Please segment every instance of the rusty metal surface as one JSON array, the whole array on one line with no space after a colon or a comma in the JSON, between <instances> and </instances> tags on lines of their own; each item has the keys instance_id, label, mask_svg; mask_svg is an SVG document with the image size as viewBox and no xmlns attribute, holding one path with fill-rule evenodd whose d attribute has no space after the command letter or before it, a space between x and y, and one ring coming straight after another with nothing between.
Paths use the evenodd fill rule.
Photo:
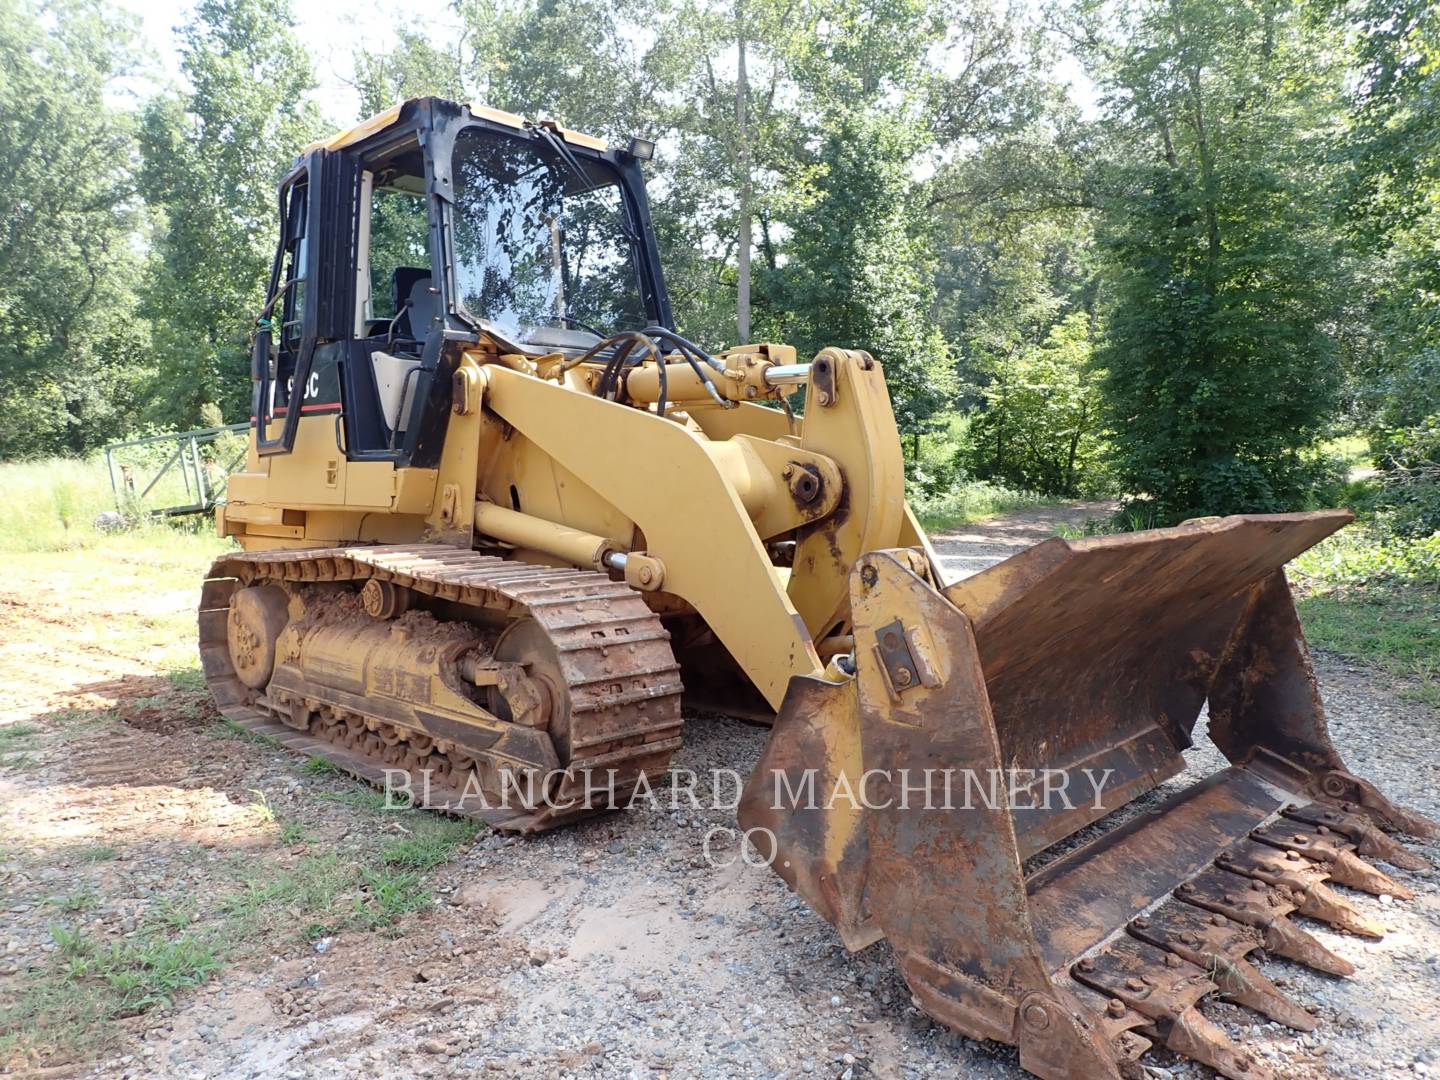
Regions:
<instances>
[{"instance_id":1,"label":"rusty metal surface","mask_svg":"<svg viewBox=\"0 0 1440 1080\"><path fill-rule=\"evenodd\" d=\"M839 931L848 948L854 950L874 942L883 934L864 909L865 869L868 864L868 834L862 809L840 801L826 808L826 795L834 790L839 776L858 777L864 773L858 738L854 683L834 684L815 677L793 680L769 738L741 796L738 817L773 870ZM807 792L811 783L818 798L789 798L789 793Z\"/></svg>"},{"instance_id":2,"label":"rusty metal surface","mask_svg":"<svg viewBox=\"0 0 1440 1080\"><path fill-rule=\"evenodd\" d=\"M1280 803L1256 778L1232 768L1178 794L1165 805L1114 830L1052 862L1028 881L1029 903L1040 948L1051 971L1098 944L1137 912L1144 911L1182 882L1206 868L1236 840L1273 815Z\"/></svg>"},{"instance_id":3,"label":"rusty metal surface","mask_svg":"<svg viewBox=\"0 0 1440 1080\"><path fill-rule=\"evenodd\" d=\"M1016 820L1022 855L1029 858L1179 771L1197 717L1237 627L1253 603L1257 587L1293 557L1351 520L1347 511L1267 517L1237 517L1210 524L1080 540L1050 540L944 590L948 599L971 617L1004 761L1019 768L1116 769L1102 806L1029 813Z\"/></svg>"},{"instance_id":4,"label":"rusty metal surface","mask_svg":"<svg viewBox=\"0 0 1440 1080\"><path fill-rule=\"evenodd\" d=\"M1025 1069L1052 1080L1132 1077L1149 1047L1165 1047L1237 1080L1267 1077L1266 1067L1204 1017L1205 1001L1218 996L1300 1031L1315 1029L1316 1017L1267 978L1256 961L1268 951L1340 977L1355 970L1302 927L1306 918L1364 937L1383 932L1346 901L1339 885L1403 898L1409 891L1368 859L1413 869L1420 861L1380 827L1434 828L1348 773L1331 742L1281 564L1349 518L1335 513L1233 519L1130 537L1044 544L941 594L914 573L910 552L871 552L859 561L851 578L855 676L795 681L741 803L741 824L767 829L776 870L857 947L885 936L915 997L932 1016L968 1035L1014 1043ZM915 804L939 783L929 772L1060 769L1081 764L1115 769L1116 787L1098 808ZM1027 857L1122 805L1174 773L1206 698L1230 767L1052 860L1026 878ZM863 807L786 806L773 799L773 775L792 783L816 766L827 790L842 776L868 799ZM1011 795L1044 793L1044 781L1016 783Z\"/></svg>"},{"instance_id":5,"label":"rusty metal surface","mask_svg":"<svg viewBox=\"0 0 1440 1080\"><path fill-rule=\"evenodd\" d=\"M460 548L429 544L236 553L217 560L202 591L199 619L202 666L221 712L240 725L330 762L371 783L384 783L386 769L430 770L430 803L454 810L457 796L491 781L494 768L572 769L574 776L548 795L555 805L583 795L587 769L614 782L620 800L645 776L658 776L680 744L680 683L667 632L637 593L599 573L510 562ZM450 639L479 639L474 626L500 626L533 625L546 648L544 701L554 703L544 721L520 716L508 722L452 696L448 705L429 699L433 679L443 684L442 660ZM351 596L347 610L293 630L299 639L292 662L279 664L265 691L245 686L236 675L229 638L232 598L255 586L289 589L303 598L309 588ZM472 812L499 827L527 832L556 826L587 811L511 805ZM383 620L408 606L449 603L461 618L438 626L426 642L412 642ZM414 672L407 686L364 680L366 657L376 652L410 654L396 669ZM480 664L494 676L479 682L502 682L509 667L502 655ZM364 589L370 588L375 613L365 615Z\"/></svg>"}]
</instances>

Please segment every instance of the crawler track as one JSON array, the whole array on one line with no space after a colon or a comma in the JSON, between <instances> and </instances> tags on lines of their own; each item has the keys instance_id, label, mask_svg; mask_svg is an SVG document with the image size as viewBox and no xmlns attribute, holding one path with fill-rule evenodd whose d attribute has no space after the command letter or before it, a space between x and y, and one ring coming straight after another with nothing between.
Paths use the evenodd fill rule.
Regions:
<instances>
[{"instance_id":1,"label":"crawler track","mask_svg":"<svg viewBox=\"0 0 1440 1080\"><path fill-rule=\"evenodd\" d=\"M380 785L399 767L417 776L411 790L422 805L485 819L498 827L525 832L543 830L603 808L607 801L623 801L645 775L661 773L680 744L680 680L666 631L635 591L596 572L529 565L444 545L404 545L238 553L216 560L204 585L198 618L202 666L221 713L240 726ZM265 584L351 597L371 579L409 590L423 605L446 612L449 626L473 624L477 638L531 618L546 636L566 706L562 723L551 723L560 771L539 799L496 805L496 799L477 798L476 778L485 777L492 792L498 771L516 765L504 734L524 736L534 745L536 731L513 724L497 739L494 727L439 726L421 710L378 710L366 697L302 685L251 690L237 676L227 639L231 597L242 587ZM587 786L597 774L608 781L612 795L592 809L583 804ZM353 602L349 617L362 626L368 619Z\"/></svg>"}]
</instances>

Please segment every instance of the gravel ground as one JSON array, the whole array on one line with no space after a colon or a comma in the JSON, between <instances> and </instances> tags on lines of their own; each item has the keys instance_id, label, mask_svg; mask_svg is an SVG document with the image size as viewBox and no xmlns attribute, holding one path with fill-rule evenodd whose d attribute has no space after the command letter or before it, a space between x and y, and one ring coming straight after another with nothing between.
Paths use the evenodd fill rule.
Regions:
<instances>
[{"instance_id":1,"label":"gravel ground","mask_svg":"<svg viewBox=\"0 0 1440 1080\"><path fill-rule=\"evenodd\" d=\"M312 945L284 936L166 1007L129 1021L121 1045L87 1071L95 1076L242 1077L456 1076L579 1077L1024 1077L1010 1048L949 1033L915 1008L884 943L847 955L833 931L765 868L748 867L723 838L705 850L710 829L734 827L733 810L645 807L528 840L486 833L433 874L437 904L386 932L348 932ZM0 932L0 990L48 941L42 897L88 872L104 899L94 918L122 933L153 893L182 876L187 889L204 896L213 859L277 845L274 829L241 819L236 808L262 795L278 817L303 820L314 845L393 825L342 803L314 798L343 780L298 775L285 753L152 722L115 745L107 733L70 738L71 754L22 771L0 769L0 805L9 809L7 845L23 833L39 853L0 854L6 920ZM1352 980L1333 980L1277 959L1262 964L1268 975L1319 1016L1319 1031L1299 1036L1229 1004L1207 1004L1206 1012L1288 1078L1440 1076L1440 881L1433 872L1390 871L1418 893L1414 902L1394 903L1344 890L1355 905L1391 930L1379 943L1305 927L1360 969ZM1440 817L1440 716L1403 697L1396 681L1322 657L1317 664L1335 739L1353 769L1415 808ZM1093 505L1031 513L936 538L948 570L960 577L1105 508ZM750 770L767 732L724 718L697 717L689 725L675 771ZM67 845L114 835L123 851L98 877L65 854ZM1154 1077L1209 1077L1209 1070L1158 1053L1146 1059ZM1212 771L1221 761L1207 742L1172 788ZM81 780L86 755L105 755L113 766L103 781ZM28 715L12 700L11 717Z\"/></svg>"}]
</instances>

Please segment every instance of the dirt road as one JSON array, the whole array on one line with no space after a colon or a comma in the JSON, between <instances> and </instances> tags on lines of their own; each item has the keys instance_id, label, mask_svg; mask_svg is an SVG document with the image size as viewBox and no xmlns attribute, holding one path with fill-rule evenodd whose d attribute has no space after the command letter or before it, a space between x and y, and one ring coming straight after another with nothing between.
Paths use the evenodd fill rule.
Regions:
<instances>
[{"instance_id":1,"label":"dirt road","mask_svg":"<svg viewBox=\"0 0 1440 1080\"><path fill-rule=\"evenodd\" d=\"M439 826L434 815L384 810L365 788L218 726L189 659L190 613L208 551L149 564L142 557L105 567L105 584L94 584L81 557L14 558L0 597L0 1066L59 1075L201 1077L502 1076L1022 1077L1012 1050L951 1034L917 1011L883 944L855 955L768 870L745 866L716 829L734 827L733 810L648 806L527 841ZM1393 932L1376 944L1309 927L1361 970L1355 980L1333 981L1277 960L1266 971L1319 1011L1321 1030L1301 1038L1227 1004L1207 1011L1288 1076L1410 1076L1440 1069L1440 888L1429 873L1400 875L1420 895L1407 905L1352 898ZM1336 738L1357 770L1424 811L1440 812L1438 717L1363 674L1327 661L1320 666ZM692 718L674 775L748 772L765 738L764 730L720 718ZM1059 520L1082 521L1089 507L971 527L937 541L948 568L963 571L1051 534ZM1156 1076L1204 1076L1204 1069L1158 1059Z\"/></svg>"}]
</instances>

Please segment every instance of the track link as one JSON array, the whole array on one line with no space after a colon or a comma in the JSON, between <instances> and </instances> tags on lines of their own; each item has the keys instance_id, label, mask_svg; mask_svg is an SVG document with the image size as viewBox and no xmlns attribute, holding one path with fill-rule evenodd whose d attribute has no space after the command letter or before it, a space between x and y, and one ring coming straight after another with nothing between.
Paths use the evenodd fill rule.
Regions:
<instances>
[{"instance_id":1,"label":"track link","mask_svg":"<svg viewBox=\"0 0 1440 1080\"><path fill-rule=\"evenodd\" d=\"M217 559L207 576L198 613L201 665L221 713L247 731L276 740L298 752L325 759L348 773L383 787L396 768L425 771L425 780L411 786L419 805L483 819L500 828L524 832L544 830L623 801L645 777L662 773L681 741L680 680L667 632L637 592L596 572L512 562L457 547L425 544L240 552ZM567 772L538 804L495 806L475 797L456 799L464 781L495 757L482 740L436 738L436 732L365 712L365 699L349 703L326 702L310 710L302 730L284 704L287 694L250 690L236 675L227 638L231 597L243 586L275 584L294 589L333 583L358 589L371 580L388 582L429 600L473 610L477 624L511 625L527 617L539 624L554 651L569 707L564 741L569 757L557 764ZM585 804L586 787L596 773L607 779L614 794L593 810Z\"/></svg>"}]
</instances>

